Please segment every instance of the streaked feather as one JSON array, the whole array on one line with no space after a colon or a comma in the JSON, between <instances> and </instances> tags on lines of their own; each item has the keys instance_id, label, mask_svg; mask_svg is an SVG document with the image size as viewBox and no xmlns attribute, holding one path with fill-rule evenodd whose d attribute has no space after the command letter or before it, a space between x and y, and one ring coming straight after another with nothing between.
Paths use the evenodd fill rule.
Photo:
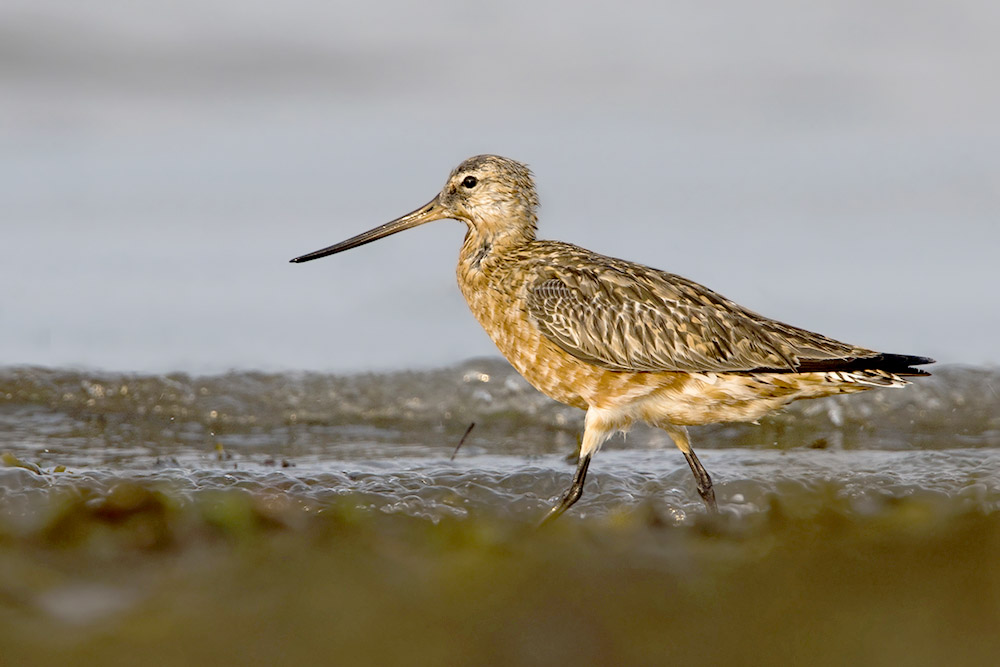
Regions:
<instances>
[{"instance_id":1,"label":"streaked feather","mask_svg":"<svg viewBox=\"0 0 1000 667\"><path fill-rule=\"evenodd\" d=\"M544 335L563 350L584 361L609 370L641 372L802 372L867 367L858 360L879 358L879 353L772 320L742 307L699 284L676 275L600 255L563 243L535 242L552 246L552 254L561 258L559 268L539 262L534 267L534 280L527 285L526 306Z\"/></svg>"}]
</instances>

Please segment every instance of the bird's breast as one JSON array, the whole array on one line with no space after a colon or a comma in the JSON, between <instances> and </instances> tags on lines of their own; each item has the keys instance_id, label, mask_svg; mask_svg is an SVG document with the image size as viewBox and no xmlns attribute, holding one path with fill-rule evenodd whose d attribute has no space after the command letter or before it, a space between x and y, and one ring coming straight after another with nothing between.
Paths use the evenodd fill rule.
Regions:
<instances>
[{"instance_id":1,"label":"bird's breast","mask_svg":"<svg viewBox=\"0 0 1000 667\"><path fill-rule=\"evenodd\" d=\"M602 369L570 355L545 337L527 308L526 301L532 275L516 266L497 266L487 262L474 263L474 254L459 264L457 275L459 285L471 311L504 356L519 373L538 390L559 402L585 409L591 405L600 405L606 398L622 397L622 390L631 377L631 387L644 392L651 390L637 385L632 373L619 373Z\"/></svg>"}]
</instances>

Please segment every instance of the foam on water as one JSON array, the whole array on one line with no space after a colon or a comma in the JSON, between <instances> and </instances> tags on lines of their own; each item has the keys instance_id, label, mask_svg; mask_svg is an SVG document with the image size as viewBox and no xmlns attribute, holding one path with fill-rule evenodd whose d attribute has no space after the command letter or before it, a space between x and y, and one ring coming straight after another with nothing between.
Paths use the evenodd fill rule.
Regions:
<instances>
[{"instance_id":1,"label":"foam on water","mask_svg":"<svg viewBox=\"0 0 1000 667\"><path fill-rule=\"evenodd\" d=\"M0 471L0 489L9 511L55 490L82 485L105 491L123 478L163 484L180 493L235 487L261 493L289 493L312 503L350 494L359 507L437 518L489 510L524 516L540 513L567 485L583 413L552 402L533 390L502 360L474 360L456 367L427 372L351 375L233 373L206 377L118 374L14 367L0 371L0 449L46 470L65 465L70 472L39 475L17 467ZM988 510L1000 503L1000 416L997 410L1000 374L984 369L944 368L906 388L800 403L755 425L721 425L693 430L696 448L715 479L721 505L739 514L765 508L773 495L830 489L831 493L878 504L888 497L959 497ZM701 510L689 470L663 433L639 427L625 439L613 439L596 458L577 515L600 514L650 504L678 519ZM478 424L453 461L449 458L470 422Z\"/></svg>"},{"instance_id":2,"label":"foam on water","mask_svg":"<svg viewBox=\"0 0 1000 667\"><path fill-rule=\"evenodd\" d=\"M451 461L438 457L404 455L397 459L305 461L284 469L253 462L227 465L194 462L152 470L115 471L104 468L85 468L63 473L38 474L18 467L0 469L0 495L6 516L28 513L50 494L84 489L101 496L125 481L161 488L181 497L212 490L239 489L261 495L284 494L320 506L346 496L356 508L436 519L489 514L529 520L542 514L566 488L573 469L560 456L522 457L503 455L479 455ZM963 506L988 511L1000 510L1000 451L993 449L953 449L946 451L878 451L744 450L708 450L701 458L716 479L716 491L723 511L741 516L767 510L774 497L785 497L789 502L828 495L832 499L847 500L857 511L875 513L893 499L960 500ZM594 464L585 495L574 509L574 516L601 516L645 506L677 522L703 511L684 460L674 452L630 450L603 453Z\"/></svg>"}]
</instances>

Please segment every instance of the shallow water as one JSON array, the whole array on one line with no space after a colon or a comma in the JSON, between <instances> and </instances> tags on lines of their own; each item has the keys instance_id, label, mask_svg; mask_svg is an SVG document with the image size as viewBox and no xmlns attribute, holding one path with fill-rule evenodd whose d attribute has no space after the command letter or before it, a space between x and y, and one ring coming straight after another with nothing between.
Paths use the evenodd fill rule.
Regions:
<instances>
[{"instance_id":1,"label":"shallow water","mask_svg":"<svg viewBox=\"0 0 1000 667\"><path fill-rule=\"evenodd\" d=\"M862 662L932 664L952 658L980 664L1000 649L1000 397L1000 372L948 366L906 388L800 403L755 425L728 425L691 430L702 460L715 479L722 515L706 516L684 460L663 434L643 427L609 442L594 460L582 500L545 532L532 528L570 481L583 413L545 400L500 360L483 359L436 371L357 375L231 373L217 376L142 375L18 367L0 370L0 565L0 655L23 665L86 659L124 665L122 649L157 652L165 665L232 659L261 664L280 659L314 662L331 651L356 664L536 663L571 659L579 665L697 659L745 664ZM469 423L477 424L455 451Z\"/></svg>"},{"instance_id":2,"label":"shallow water","mask_svg":"<svg viewBox=\"0 0 1000 667\"><path fill-rule=\"evenodd\" d=\"M7 499L85 481L102 489L123 478L201 489L237 486L249 490L290 492L318 501L337 495L355 495L361 505L433 518L468 515L487 508L525 519L542 510L565 486L582 423L582 412L550 401L531 388L503 360L481 359L438 371L356 375L234 373L208 377L115 374L32 368L9 368L0 372L0 449L45 471L61 465L68 471L41 478L18 469L6 470L1 489ZM948 367L905 388L800 403L755 425L723 425L692 430L695 444L715 480L722 503L734 511L753 511L781 488L829 485L848 495L908 495L932 492L974 498L983 509L993 511L999 491L1000 373L991 370ZM688 468L665 434L655 429L637 428L626 437L613 439L595 459L587 492L576 510L582 515L621 510L648 501L680 515L699 510ZM457 450L467 426L476 424Z\"/></svg>"}]
</instances>

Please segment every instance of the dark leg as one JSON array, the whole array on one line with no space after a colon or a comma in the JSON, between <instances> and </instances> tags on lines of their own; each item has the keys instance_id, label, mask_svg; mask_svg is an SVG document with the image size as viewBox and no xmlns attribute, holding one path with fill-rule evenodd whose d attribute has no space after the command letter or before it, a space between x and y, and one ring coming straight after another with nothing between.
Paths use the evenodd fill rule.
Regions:
<instances>
[{"instance_id":1,"label":"dark leg","mask_svg":"<svg viewBox=\"0 0 1000 667\"><path fill-rule=\"evenodd\" d=\"M553 507L540 523L539 526L547 524L560 516L581 497L583 490L584 482L591 458L591 453L579 458L578 465L573 480L572 484L559 503Z\"/></svg>"},{"instance_id":2,"label":"dark leg","mask_svg":"<svg viewBox=\"0 0 1000 667\"><path fill-rule=\"evenodd\" d=\"M710 475L708 473L692 450L689 449L683 452L688 463L694 475L698 491L701 497L708 509L711 513L717 513L718 509Z\"/></svg>"},{"instance_id":3,"label":"dark leg","mask_svg":"<svg viewBox=\"0 0 1000 667\"><path fill-rule=\"evenodd\" d=\"M657 424L668 433L676 445L683 453L694 475L699 494L710 512L717 514L718 510L711 478L695 454L690 445L690 441L685 427L677 426L666 422Z\"/></svg>"}]
</instances>

